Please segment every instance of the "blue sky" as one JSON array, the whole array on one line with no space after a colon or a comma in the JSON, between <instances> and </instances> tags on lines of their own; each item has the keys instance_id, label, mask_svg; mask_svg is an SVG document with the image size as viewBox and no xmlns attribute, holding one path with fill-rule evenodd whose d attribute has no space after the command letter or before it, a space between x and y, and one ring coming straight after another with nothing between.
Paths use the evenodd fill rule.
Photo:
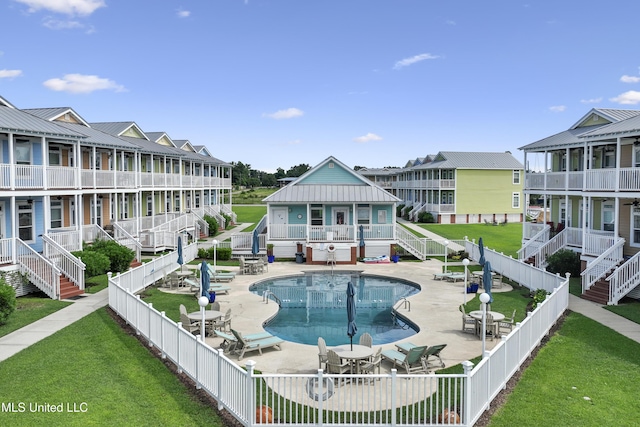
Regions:
<instances>
[{"instance_id":1,"label":"blue sky","mask_svg":"<svg viewBox=\"0 0 640 427\"><path fill-rule=\"evenodd\" d=\"M0 38L0 94L19 108L72 107L89 122L134 121L146 132L164 131L174 139L187 139L196 145L206 145L215 156L225 161L241 161L258 170L269 171L305 163L313 166L332 154L349 166L403 166L407 160L443 151L510 151L522 162L521 146L568 128L592 108L640 109L640 59L637 55L639 3L635 0L592 3L574 0L520 2L516 1L338 0L3 0L0 4L4 37Z\"/></svg>"}]
</instances>

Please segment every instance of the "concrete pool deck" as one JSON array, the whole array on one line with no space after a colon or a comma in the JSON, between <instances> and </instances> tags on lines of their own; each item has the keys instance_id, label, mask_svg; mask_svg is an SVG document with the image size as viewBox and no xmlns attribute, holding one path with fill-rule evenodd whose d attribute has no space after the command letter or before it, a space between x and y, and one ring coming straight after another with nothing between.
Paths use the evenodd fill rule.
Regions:
<instances>
[{"instance_id":1,"label":"concrete pool deck","mask_svg":"<svg viewBox=\"0 0 640 427\"><path fill-rule=\"evenodd\" d=\"M472 334L462 332L461 314L458 307L464 302L464 281L452 282L433 279L434 273L441 271L443 263L437 260L428 260L423 262L404 262L385 264L372 264L340 265L335 267L335 271L359 271L404 279L417 283L423 289L417 294L408 298L411 308L400 305L399 312L420 327L420 332L406 339L382 345L383 350L394 349L396 343L407 341L420 345L448 344L441 354L447 367L481 355L482 340ZM264 331L262 323L277 313L278 305L272 301L265 302L262 297L250 292L248 287L253 283L272 277L299 274L304 271L331 271L331 267L301 264L293 262L276 262L269 265L268 272L258 275L239 275L227 285L232 288L228 295L219 295L215 300L220 303L222 313L230 308L232 312L231 326L245 335ZM318 368L318 345L308 345L285 341L280 351L275 348L264 349L262 356L257 352L247 353L241 361L236 354L226 354L241 366L254 359L257 370L269 373L315 373ZM207 337L206 342L214 348L218 348L222 342L221 338ZM382 361L382 372L390 372L392 364ZM486 340L487 349L491 349L499 340ZM505 292L512 289L505 284L493 292ZM467 294L467 302L478 297L474 294ZM346 332L346 314L344 344L350 343Z\"/></svg>"}]
</instances>

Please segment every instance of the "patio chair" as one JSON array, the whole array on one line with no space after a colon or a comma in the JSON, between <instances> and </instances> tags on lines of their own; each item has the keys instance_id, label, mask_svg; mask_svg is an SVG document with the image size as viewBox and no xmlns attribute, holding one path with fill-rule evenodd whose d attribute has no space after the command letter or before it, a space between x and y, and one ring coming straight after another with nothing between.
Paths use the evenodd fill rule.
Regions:
<instances>
[{"instance_id":1,"label":"patio chair","mask_svg":"<svg viewBox=\"0 0 640 427\"><path fill-rule=\"evenodd\" d=\"M262 354L262 350L268 348L272 347L276 347L281 351L281 345L284 341L276 336L271 336L267 338L252 340L250 341L243 337L243 335L237 331L233 329L230 330L236 338L238 342L236 346L236 352L239 352L238 360L241 360L246 352L259 351L260 355Z\"/></svg>"},{"instance_id":2,"label":"patio chair","mask_svg":"<svg viewBox=\"0 0 640 427\"><path fill-rule=\"evenodd\" d=\"M372 346L372 336L368 333L366 332L362 334L359 339L359 345L361 345L366 346L371 348Z\"/></svg>"},{"instance_id":3,"label":"patio chair","mask_svg":"<svg viewBox=\"0 0 640 427\"><path fill-rule=\"evenodd\" d=\"M327 253L327 259L326 263L329 264L336 265L336 257L335 252L329 251Z\"/></svg>"},{"instance_id":4,"label":"patio chair","mask_svg":"<svg viewBox=\"0 0 640 427\"><path fill-rule=\"evenodd\" d=\"M477 323L476 319L467 314L465 310L463 305L460 305L460 310L462 313L462 332L477 334Z\"/></svg>"},{"instance_id":5,"label":"patio chair","mask_svg":"<svg viewBox=\"0 0 640 427\"><path fill-rule=\"evenodd\" d=\"M327 349L325 340L321 337L318 337L318 346L319 354L318 352L319 364L319 369L323 368L322 367L322 363L325 363L325 370L327 369L326 364L328 360L327 353Z\"/></svg>"},{"instance_id":6,"label":"patio chair","mask_svg":"<svg viewBox=\"0 0 640 427\"><path fill-rule=\"evenodd\" d=\"M348 361L343 361L337 353L330 349L327 352L327 361L326 365L327 373L332 374L336 374L351 373L351 363Z\"/></svg>"},{"instance_id":7,"label":"patio chair","mask_svg":"<svg viewBox=\"0 0 640 427\"><path fill-rule=\"evenodd\" d=\"M374 374L376 370L379 375L381 371L382 351L381 346L374 355L371 360L360 361L359 369L361 373L369 373Z\"/></svg>"},{"instance_id":8,"label":"patio chair","mask_svg":"<svg viewBox=\"0 0 640 427\"><path fill-rule=\"evenodd\" d=\"M190 286L190 292L199 291L200 289L200 285L193 280L191 279L185 278L183 281L184 284Z\"/></svg>"},{"instance_id":9,"label":"patio chair","mask_svg":"<svg viewBox=\"0 0 640 427\"><path fill-rule=\"evenodd\" d=\"M439 353L448 345L445 344L438 345L430 346L424 354L423 358L426 365L427 370L431 370L435 367L442 368L446 367Z\"/></svg>"},{"instance_id":10,"label":"patio chair","mask_svg":"<svg viewBox=\"0 0 640 427\"><path fill-rule=\"evenodd\" d=\"M220 348L223 348L225 351L230 352L235 351L238 341L232 333L228 333L223 331L215 330L214 328L214 335L223 339L222 343L220 344ZM252 341L267 338L273 337L273 335L267 332L258 333L246 335L243 336L246 341Z\"/></svg>"},{"instance_id":11,"label":"patio chair","mask_svg":"<svg viewBox=\"0 0 640 427\"><path fill-rule=\"evenodd\" d=\"M515 318L516 310L514 310L512 314L511 318L502 320L503 321L499 321L497 326L498 328L498 334L501 336L507 335L512 331L515 324Z\"/></svg>"},{"instance_id":12,"label":"patio chair","mask_svg":"<svg viewBox=\"0 0 640 427\"><path fill-rule=\"evenodd\" d=\"M239 259L239 263L240 269L241 274L250 274L251 272L251 265L250 265L245 262L245 259L242 255Z\"/></svg>"},{"instance_id":13,"label":"patio chair","mask_svg":"<svg viewBox=\"0 0 640 427\"><path fill-rule=\"evenodd\" d=\"M201 332L200 331L200 322L198 321L193 321L188 317L186 313L181 313L180 315L180 319L183 328L191 333L195 333L196 335Z\"/></svg>"},{"instance_id":14,"label":"patio chair","mask_svg":"<svg viewBox=\"0 0 640 427\"><path fill-rule=\"evenodd\" d=\"M183 314L187 315L188 313L187 309L186 308L183 304L180 304L179 307L179 312L181 315Z\"/></svg>"},{"instance_id":15,"label":"patio chair","mask_svg":"<svg viewBox=\"0 0 640 427\"><path fill-rule=\"evenodd\" d=\"M382 352L382 359L386 359L393 363L394 367L398 366L406 370L407 374L418 373L427 373L427 368L423 358L423 356L427 349L427 346L418 346L410 349L406 354L396 350L386 350Z\"/></svg>"},{"instance_id":16,"label":"patio chair","mask_svg":"<svg viewBox=\"0 0 640 427\"><path fill-rule=\"evenodd\" d=\"M224 317L218 319L214 321L213 325L214 329L219 330L226 332L226 331L230 330L231 326L231 309L228 309L225 314ZM213 302L212 305L217 303ZM216 310L219 311L219 308Z\"/></svg>"},{"instance_id":17,"label":"patio chair","mask_svg":"<svg viewBox=\"0 0 640 427\"><path fill-rule=\"evenodd\" d=\"M497 335L497 330L498 324L494 319L492 314L487 313L486 316L486 338L487 338L493 341L493 340ZM480 329L482 326L481 321L480 323Z\"/></svg>"},{"instance_id":18,"label":"patio chair","mask_svg":"<svg viewBox=\"0 0 640 427\"><path fill-rule=\"evenodd\" d=\"M220 303L218 301L214 301L211 305L210 310L219 311L220 311Z\"/></svg>"}]
</instances>

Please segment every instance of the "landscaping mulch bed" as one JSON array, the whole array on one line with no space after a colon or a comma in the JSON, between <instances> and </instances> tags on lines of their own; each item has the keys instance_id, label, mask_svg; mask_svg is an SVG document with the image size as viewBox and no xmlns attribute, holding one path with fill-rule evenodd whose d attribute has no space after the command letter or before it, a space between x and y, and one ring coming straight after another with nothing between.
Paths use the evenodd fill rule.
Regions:
<instances>
[{"instance_id":1,"label":"landscaping mulch bed","mask_svg":"<svg viewBox=\"0 0 640 427\"><path fill-rule=\"evenodd\" d=\"M107 307L107 310L116 323L125 331L130 335L138 339L144 347L148 349L153 355L163 362L168 369L185 385L193 397L203 403L212 407L226 427L239 427L244 425L237 420L227 411L218 411L218 402L202 389L196 389L194 381L185 374L178 372L175 364L166 358L162 359L160 351L155 347L149 347L147 341L140 335L136 334L135 330L111 309ZM562 325L571 310L566 310L551 329L548 335L543 338L539 346L533 351L520 368L507 383L505 389L500 392L492 402L490 408L482 414L474 426L477 427L486 427L489 423L493 414L505 403L508 397L515 387L520 379L522 374L535 358L539 350L543 347Z\"/></svg>"}]
</instances>

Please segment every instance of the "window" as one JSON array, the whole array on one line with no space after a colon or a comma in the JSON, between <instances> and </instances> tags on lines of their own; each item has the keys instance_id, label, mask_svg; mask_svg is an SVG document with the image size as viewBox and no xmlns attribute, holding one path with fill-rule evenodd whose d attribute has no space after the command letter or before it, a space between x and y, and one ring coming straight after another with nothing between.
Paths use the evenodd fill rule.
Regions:
<instances>
[{"instance_id":1,"label":"window","mask_svg":"<svg viewBox=\"0 0 640 427\"><path fill-rule=\"evenodd\" d=\"M634 157L633 155L634 162L634 166L636 167L640 167L640 145L635 145L634 143Z\"/></svg>"},{"instance_id":2,"label":"window","mask_svg":"<svg viewBox=\"0 0 640 427\"><path fill-rule=\"evenodd\" d=\"M120 212L120 218L123 219L127 219L128 217L129 198L128 195L123 195L122 200Z\"/></svg>"},{"instance_id":3,"label":"window","mask_svg":"<svg viewBox=\"0 0 640 427\"><path fill-rule=\"evenodd\" d=\"M520 171L518 170L514 170L513 173L513 184L515 185L519 185L520 183Z\"/></svg>"},{"instance_id":4,"label":"window","mask_svg":"<svg viewBox=\"0 0 640 427\"><path fill-rule=\"evenodd\" d=\"M632 220L631 229L632 239L631 246L640 247L640 208L632 207L632 217L631 222Z\"/></svg>"},{"instance_id":5,"label":"window","mask_svg":"<svg viewBox=\"0 0 640 427\"><path fill-rule=\"evenodd\" d=\"M147 211L146 216L152 216L153 214L153 200L151 195L148 195L147 198L146 203Z\"/></svg>"},{"instance_id":6,"label":"window","mask_svg":"<svg viewBox=\"0 0 640 427\"><path fill-rule=\"evenodd\" d=\"M520 208L520 194L519 192L516 192L512 193L512 208Z\"/></svg>"},{"instance_id":7,"label":"window","mask_svg":"<svg viewBox=\"0 0 640 427\"><path fill-rule=\"evenodd\" d=\"M18 206L18 237L25 242L34 242L33 215L31 205L27 204L21 205Z\"/></svg>"},{"instance_id":8,"label":"window","mask_svg":"<svg viewBox=\"0 0 640 427\"><path fill-rule=\"evenodd\" d=\"M357 207L357 224L362 224L366 225L370 224L370 208L367 206Z\"/></svg>"},{"instance_id":9,"label":"window","mask_svg":"<svg viewBox=\"0 0 640 427\"><path fill-rule=\"evenodd\" d=\"M311 225L316 225L320 226L323 225L323 210L321 206L312 206L310 211L311 213Z\"/></svg>"},{"instance_id":10,"label":"window","mask_svg":"<svg viewBox=\"0 0 640 427\"><path fill-rule=\"evenodd\" d=\"M101 153L96 151L95 155L95 159L93 158L94 154L92 150L90 153L90 168L92 168L96 170L101 170L102 166L102 157Z\"/></svg>"},{"instance_id":11,"label":"window","mask_svg":"<svg viewBox=\"0 0 640 427\"><path fill-rule=\"evenodd\" d=\"M614 231L614 206L612 202L607 202L602 205L603 212L602 213L602 230L607 231Z\"/></svg>"},{"instance_id":12,"label":"window","mask_svg":"<svg viewBox=\"0 0 640 427\"><path fill-rule=\"evenodd\" d=\"M16 164L25 165L31 165L31 143L27 141L20 141L16 140L14 147L15 160Z\"/></svg>"},{"instance_id":13,"label":"window","mask_svg":"<svg viewBox=\"0 0 640 427\"><path fill-rule=\"evenodd\" d=\"M180 212L180 195L178 194L176 194L174 198L174 211L176 212Z\"/></svg>"},{"instance_id":14,"label":"window","mask_svg":"<svg viewBox=\"0 0 640 427\"><path fill-rule=\"evenodd\" d=\"M387 211L385 210L379 210L378 213L378 224L386 224L387 222Z\"/></svg>"},{"instance_id":15,"label":"window","mask_svg":"<svg viewBox=\"0 0 640 427\"><path fill-rule=\"evenodd\" d=\"M57 148L50 148L49 153L49 165L52 166L60 166L61 164L61 156L60 149L56 147Z\"/></svg>"},{"instance_id":16,"label":"window","mask_svg":"<svg viewBox=\"0 0 640 427\"><path fill-rule=\"evenodd\" d=\"M614 168L615 166L615 153L614 149L610 148L606 148L604 153L603 168Z\"/></svg>"},{"instance_id":17,"label":"window","mask_svg":"<svg viewBox=\"0 0 640 427\"><path fill-rule=\"evenodd\" d=\"M63 225L62 205L62 201L54 200L56 201L51 201L51 207L50 211L51 215L51 224L50 226L52 229L57 228L61 228Z\"/></svg>"}]
</instances>

